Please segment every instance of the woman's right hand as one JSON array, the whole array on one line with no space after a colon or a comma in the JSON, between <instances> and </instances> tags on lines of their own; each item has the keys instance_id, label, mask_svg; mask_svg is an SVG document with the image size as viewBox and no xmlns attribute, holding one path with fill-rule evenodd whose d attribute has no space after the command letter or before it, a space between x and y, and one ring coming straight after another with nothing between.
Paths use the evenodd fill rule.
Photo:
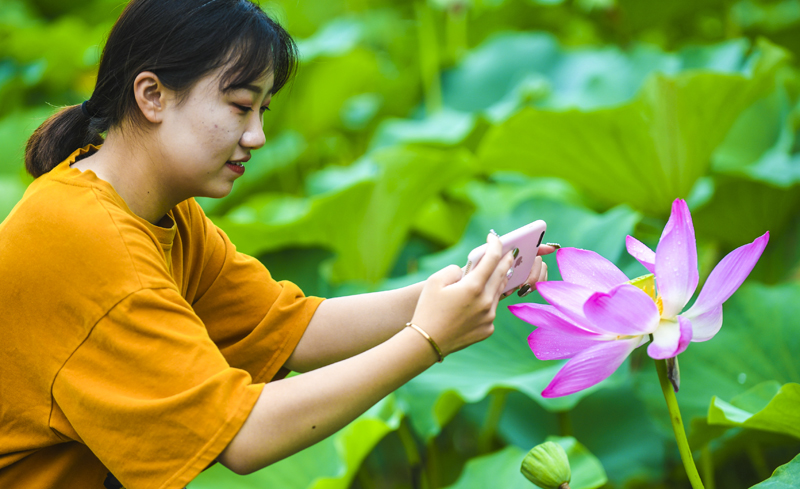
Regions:
<instances>
[{"instance_id":1,"label":"woman's right hand","mask_svg":"<svg viewBox=\"0 0 800 489\"><path fill-rule=\"evenodd\" d=\"M462 279L462 269L455 265L449 266L433 274L426 282L418 302L411 322L423 329L436 341L445 356L487 338L493 333L496 308L508 281L507 274L513 263L513 258L511 252L502 257L502 245L495 235L489 234L487 238L488 247L485 254L473 271Z\"/></svg>"}]
</instances>

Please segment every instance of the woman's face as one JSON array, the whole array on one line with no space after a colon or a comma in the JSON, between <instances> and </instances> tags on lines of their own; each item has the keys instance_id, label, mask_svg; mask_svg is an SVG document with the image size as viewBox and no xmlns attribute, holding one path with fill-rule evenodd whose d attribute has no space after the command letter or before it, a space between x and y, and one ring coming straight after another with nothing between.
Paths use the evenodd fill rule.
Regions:
<instances>
[{"instance_id":1,"label":"woman's face","mask_svg":"<svg viewBox=\"0 0 800 489\"><path fill-rule=\"evenodd\" d=\"M266 143L262 125L262 117L271 100L274 77L271 73L244 87L236 87L224 92L220 90L219 77L223 70L219 70L199 80L182 101L174 97L167 97L167 109L156 133L159 154L155 155L163 169L161 180L169 185L168 192L177 202L196 196L222 197L230 193L234 180L243 175L252 150L262 147Z\"/></svg>"}]
</instances>

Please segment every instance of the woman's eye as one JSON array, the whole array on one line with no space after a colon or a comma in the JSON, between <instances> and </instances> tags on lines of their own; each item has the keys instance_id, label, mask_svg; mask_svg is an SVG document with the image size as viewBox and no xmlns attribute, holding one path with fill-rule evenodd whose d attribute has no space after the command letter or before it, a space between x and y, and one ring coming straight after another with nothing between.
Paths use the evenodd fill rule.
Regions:
<instances>
[{"instance_id":1,"label":"woman's eye","mask_svg":"<svg viewBox=\"0 0 800 489\"><path fill-rule=\"evenodd\" d=\"M261 114L263 115L266 111L270 111L270 108L267 106L262 106L261 109Z\"/></svg>"},{"instance_id":2,"label":"woman's eye","mask_svg":"<svg viewBox=\"0 0 800 489\"><path fill-rule=\"evenodd\" d=\"M244 113L250 112L253 109L250 107L244 106L239 104L233 103L232 105L236 107L236 108Z\"/></svg>"}]
</instances>

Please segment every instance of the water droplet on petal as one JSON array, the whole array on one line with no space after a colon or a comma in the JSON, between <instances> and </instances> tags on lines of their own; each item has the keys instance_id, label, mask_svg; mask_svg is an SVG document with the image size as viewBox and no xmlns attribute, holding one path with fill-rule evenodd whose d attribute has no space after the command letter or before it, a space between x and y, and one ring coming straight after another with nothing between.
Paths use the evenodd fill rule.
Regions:
<instances>
[{"instance_id":1,"label":"water droplet on petal","mask_svg":"<svg viewBox=\"0 0 800 489\"><path fill-rule=\"evenodd\" d=\"M743 372L739 374L737 379L740 384L744 384L745 383L747 378L747 374Z\"/></svg>"}]
</instances>

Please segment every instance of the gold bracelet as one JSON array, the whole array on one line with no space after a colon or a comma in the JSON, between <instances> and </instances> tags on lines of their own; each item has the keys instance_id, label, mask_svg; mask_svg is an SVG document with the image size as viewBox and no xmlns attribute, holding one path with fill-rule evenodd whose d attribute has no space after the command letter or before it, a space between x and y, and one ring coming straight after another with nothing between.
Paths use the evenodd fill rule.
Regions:
<instances>
[{"instance_id":1,"label":"gold bracelet","mask_svg":"<svg viewBox=\"0 0 800 489\"><path fill-rule=\"evenodd\" d=\"M442 351L430 335L428 335L422 328L410 322L405 325L414 329L422 335L432 346L435 350L438 356L438 363L442 362L444 358Z\"/></svg>"}]
</instances>

